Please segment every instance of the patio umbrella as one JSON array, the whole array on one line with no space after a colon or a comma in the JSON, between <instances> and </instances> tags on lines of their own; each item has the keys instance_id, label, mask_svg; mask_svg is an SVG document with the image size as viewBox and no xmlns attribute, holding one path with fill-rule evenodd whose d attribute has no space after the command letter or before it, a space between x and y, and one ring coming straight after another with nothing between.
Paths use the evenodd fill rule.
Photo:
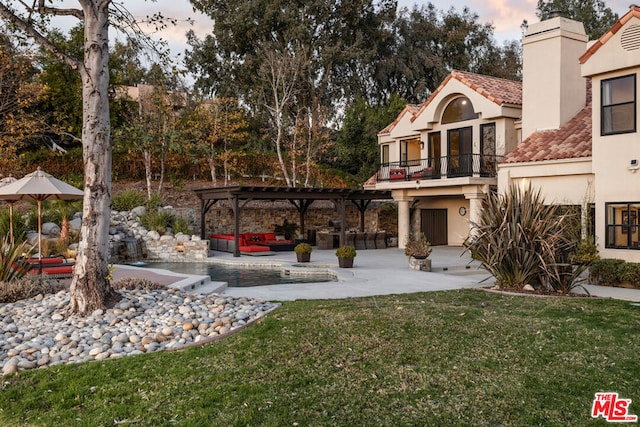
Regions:
<instances>
[{"instance_id":1,"label":"patio umbrella","mask_svg":"<svg viewBox=\"0 0 640 427\"><path fill-rule=\"evenodd\" d=\"M42 259L41 246L41 231L42 227L41 210L42 201L54 199L63 200L80 199L84 195L83 191L76 188L50 175L38 168L35 172L26 175L22 178L10 184L0 187L0 200L5 200L14 202L20 200L36 200L38 208L38 246L39 258Z\"/></svg>"},{"instance_id":2,"label":"patio umbrella","mask_svg":"<svg viewBox=\"0 0 640 427\"><path fill-rule=\"evenodd\" d=\"M4 200L9 204L10 222L10 240L12 246L14 244L13 227L13 205L17 200L8 199ZM12 176L10 176L0 179L0 187L6 186L18 180Z\"/></svg>"}]
</instances>

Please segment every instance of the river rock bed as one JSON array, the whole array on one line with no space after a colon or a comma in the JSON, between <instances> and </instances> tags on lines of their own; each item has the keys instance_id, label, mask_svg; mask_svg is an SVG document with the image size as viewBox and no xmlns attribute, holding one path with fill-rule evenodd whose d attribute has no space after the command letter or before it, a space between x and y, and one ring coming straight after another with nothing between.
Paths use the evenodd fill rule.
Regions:
<instances>
[{"instance_id":1,"label":"river rock bed","mask_svg":"<svg viewBox=\"0 0 640 427\"><path fill-rule=\"evenodd\" d=\"M21 370L71 363L110 359L168 349L175 349L223 335L262 317L280 305L259 299L237 298L215 295L192 295L176 289L170 288L162 290L119 290L122 298L112 309L98 310L87 316L65 316L64 311L69 303L69 292L65 291L21 301L0 305L0 365L3 375L9 375Z\"/></svg>"}]
</instances>

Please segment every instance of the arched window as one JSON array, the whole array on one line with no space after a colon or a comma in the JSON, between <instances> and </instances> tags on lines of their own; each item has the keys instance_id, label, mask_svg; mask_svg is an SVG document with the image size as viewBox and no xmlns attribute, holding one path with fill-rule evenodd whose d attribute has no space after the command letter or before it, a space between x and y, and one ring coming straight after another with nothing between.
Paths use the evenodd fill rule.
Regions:
<instances>
[{"instance_id":1,"label":"arched window","mask_svg":"<svg viewBox=\"0 0 640 427\"><path fill-rule=\"evenodd\" d=\"M479 116L474 111L471 101L466 97L459 97L450 102L445 109L443 114L441 123L444 124L475 119Z\"/></svg>"}]
</instances>

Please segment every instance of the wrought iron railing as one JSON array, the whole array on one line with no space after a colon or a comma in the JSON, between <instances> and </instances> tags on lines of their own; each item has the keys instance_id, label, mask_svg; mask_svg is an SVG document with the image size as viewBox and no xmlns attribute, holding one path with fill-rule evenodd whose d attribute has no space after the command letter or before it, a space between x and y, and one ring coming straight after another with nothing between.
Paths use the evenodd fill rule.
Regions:
<instances>
[{"instance_id":1,"label":"wrought iron railing","mask_svg":"<svg viewBox=\"0 0 640 427\"><path fill-rule=\"evenodd\" d=\"M495 177L497 173L497 165L503 156L496 156L476 154L467 154L465 155L436 157L423 159L395 162L382 163L377 175L377 181L411 181L427 179L435 179L465 177Z\"/></svg>"}]
</instances>

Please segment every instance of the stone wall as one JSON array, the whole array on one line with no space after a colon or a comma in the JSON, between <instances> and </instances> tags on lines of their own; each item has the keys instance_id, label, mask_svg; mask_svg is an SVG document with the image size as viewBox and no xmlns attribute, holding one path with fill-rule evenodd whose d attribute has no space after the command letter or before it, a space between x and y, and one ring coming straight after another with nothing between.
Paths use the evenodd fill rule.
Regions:
<instances>
[{"instance_id":1,"label":"stone wall","mask_svg":"<svg viewBox=\"0 0 640 427\"><path fill-rule=\"evenodd\" d=\"M141 226L138 218L143 212L134 210L130 212L112 212L112 225L110 229L110 262L128 262L142 259L170 261L191 261L207 258L209 251L209 239L200 239L200 221L198 209L170 207L165 209L177 216L189 221L192 235L172 234L161 235L154 231L148 231ZM299 215L297 209L289 203L273 203L255 202L257 205L248 205L242 210L240 229L241 233L264 232L274 231L276 225L280 225L286 220L299 225ZM393 236L397 236L397 211L393 204L372 202L365 212L365 231L385 231ZM307 211L305 217L305 230L333 231L330 221L340 220L339 216L332 204L325 202L316 202ZM206 234L220 233L225 234L234 233L234 216L231 208L221 203L212 207L206 216ZM354 205L349 204L346 215L347 220L346 229L350 231L359 231L360 221L360 213ZM298 229L298 236L308 238L309 234L302 236Z\"/></svg>"},{"instance_id":2,"label":"stone wall","mask_svg":"<svg viewBox=\"0 0 640 427\"><path fill-rule=\"evenodd\" d=\"M285 219L289 222L300 225L299 214L296 208L289 204L275 203L262 203L258 206L247 205L242 211L240 221L240 232L245 233L274 231L275 226L283 223ZM365 211L365 231L386 231L393 235L397 235L397 215L394 209L389 209L388 204L375 204L373 201ZM325 206L316 207L312 205L305 214L305 230L334 231L329 221L340 220L340 216L331 203L324 203ZM206 235L215 233L224 234L233 233L234 227L234 216L231 207L219 207L214 205L208 212L206 216ZM354 205L348 203L346 215L346 230L351 231L359 231L360 223L360 213ZM299 235L301 230L297 229ZM320 201L315 203L320 205Z\"/></svg>"},{"instance_id":3,"label":"stone wall","mask_svg":"<svg viewBox=\"0 0 640 427\"><path fill-rule=\"evenodd\" d=\"M194 261L206 259L209 253L209 240L201 240L199 236L178 235L174 237L169 235L165 235L156 240L149 240L145 242L146 252L147 259L151 260L174 261Z\"/></svg>"}]
</instances>

